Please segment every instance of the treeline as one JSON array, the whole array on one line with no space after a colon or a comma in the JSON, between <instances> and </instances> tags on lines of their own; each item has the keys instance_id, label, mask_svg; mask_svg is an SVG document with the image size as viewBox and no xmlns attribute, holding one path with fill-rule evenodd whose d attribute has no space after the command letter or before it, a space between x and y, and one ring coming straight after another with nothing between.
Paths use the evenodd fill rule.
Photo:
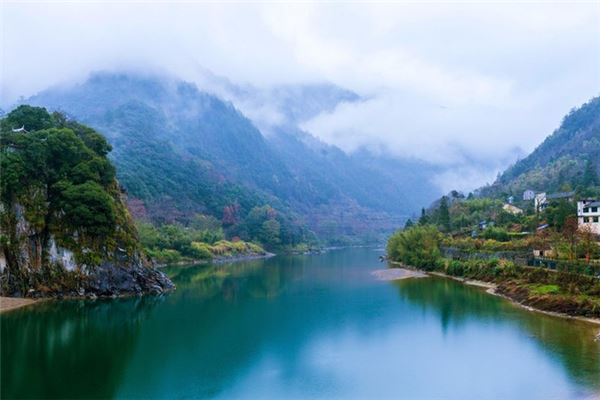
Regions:
<instances>
[{"instance_id":1,"label":"treeline","mask_svg":"<svg viewBox=\"0 0 600 400\"><path fill-rule=\"evenodd\" d=\"M577 230L577 212L575 202L564 199L550 201L544 209L538 211L534 210L533 201L515 201L511 206L517 209L504 209L507 203L497 199L466 197L454 191L448 196L444 196L428 210L423 209L421 216L416 223L418 225L433 225L441 232L455 238L464 237L502 242L508 242L534 235L539 238L547 241L551 239L555 242L561 238L568 240ZM416 225L410 220L406 224L406 228Z\"/></svg>"},{"instance_id":2,"label":"treeline","mask_svg":"<svg viewBox=\"0 0 600 400\"><path fill-rule=\"evenodd\" d=\"M574 272L572 263L557 263L557 271L551 271L547 269L517 265L511 261L497 258L485 259L454 259L443 257L441 247L445 245L446 237L433 225L422 225L408 228L391 235L387 245L387 255L391 261L429 271L436 271L452 276L495 283L499 285L498 291L526 304L545 310L594 317L600 316L600 282L596 276L600 271L600 267L594 264L585 263Z\"/></svg>"},{"instance_id":3,"label":"treeline","mask_svg":"<svg viewBox=\"0 0 600 400\"><path fill-rule=\"evenodd\" d=\"M234 238L230 241L226 240L222 229L213 217L198 215L190 226L185 227L178 224L167 224L157 227L149 223L138 223L137 227L141 242L147 255L161 264L172 264L180 262L190 262L208 260L219 257L257 256L266 254L265 250L258 244L243 241L238 238Z\"/></svg>"}]
</instances>

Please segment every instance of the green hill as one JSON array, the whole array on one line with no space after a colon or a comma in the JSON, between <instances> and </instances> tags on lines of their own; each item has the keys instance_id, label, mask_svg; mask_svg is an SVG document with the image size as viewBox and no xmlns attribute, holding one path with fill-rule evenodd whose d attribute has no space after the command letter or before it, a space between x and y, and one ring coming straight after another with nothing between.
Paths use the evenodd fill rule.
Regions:
<instances>
[{"instance_id":1,"label":"green hill","mask_svg":"<svg viewBox=\"0 0 600 400\"><path fill-rule=\"evenodd\" d=\"M250 216L253 209L269 206L276 211L280 246L315 241L313 231L321 241L335 244L381 238L422 203L435 196L431 185L414 183L428 182L426 168L407 162L383 162L363 154L349 156L336 147L323 144L291 123L263 135L250 120L231 104L188 83L164 77L100 73L76 86L49 89L28 100L34 104L66 112L106 135L114 150L111 157L117 167L118 178L128 193L131 208L136 217L159 223L188 223L199 213L214 216L222 222L228 235L255 241L248 233L257 229L247 227L254 222ZM286 91L277 98L283 111L291 122L316 114L320 108L331 109L339 101L357 101L357 96L326 86ZM243 94L248 98L256 95L247 87Z\"/></svg>"},{"instance_id":2,"label":"green hill","mask_svg":"<svg viewBox=\"0 0 600 400\"><path fill-rule=\"evenodd\" d=\"M544 140L531 154L506 170L493 185L482 189L482 194L490 196L505 196L511 194L517 196L521 196L524 190L529 189L536 191L552 192L570 189L585 189L598 184L594 179L600 166L600 97L596 97L566 115L558 129Z\"/></svg>"}]
</instances>

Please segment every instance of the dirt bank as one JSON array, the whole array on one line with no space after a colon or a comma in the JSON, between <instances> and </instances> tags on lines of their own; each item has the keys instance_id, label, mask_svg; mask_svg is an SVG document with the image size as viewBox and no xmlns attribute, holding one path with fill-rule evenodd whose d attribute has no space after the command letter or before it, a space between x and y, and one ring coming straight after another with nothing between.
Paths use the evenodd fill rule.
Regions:
<instances>
[{"instance_id":1,"label":"dirt bank","mask_svg":"<svg viewBox=\"0 0 600 400\"><path fill-rule=\"evenodd\" d=\"M0 297L0 313L12 310L33 304L39 301L37 300L25 298L20 298Z\"/></svg>"}]
</instances>

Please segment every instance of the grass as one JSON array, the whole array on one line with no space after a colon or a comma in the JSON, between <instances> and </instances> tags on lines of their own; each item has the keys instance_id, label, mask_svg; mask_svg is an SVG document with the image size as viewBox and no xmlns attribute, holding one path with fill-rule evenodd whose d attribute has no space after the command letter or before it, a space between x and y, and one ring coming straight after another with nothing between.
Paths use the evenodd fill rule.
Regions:
<instances>
[{"instance_id":1,"label":"grass","mask_svg":"<svg viewBox=\"0 0 600 400\"><path fill-rule=\"evenodd\" d=\"M558 294L560 293L560 287L557 285L551 284L541 285L537 284L539 285L531 285L530 288L530 292L533 294L537 295Z\"/></svg>"}]
</instances>

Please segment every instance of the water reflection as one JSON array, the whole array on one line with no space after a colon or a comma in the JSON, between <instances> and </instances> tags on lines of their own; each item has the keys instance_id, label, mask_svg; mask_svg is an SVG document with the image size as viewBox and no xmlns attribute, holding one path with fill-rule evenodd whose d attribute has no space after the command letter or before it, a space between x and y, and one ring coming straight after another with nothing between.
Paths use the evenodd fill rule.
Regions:
<instances>
[{"instance_id":1,"label":"water reflection","mask_svg":"<svg viewBox=\"0 0 600 400\"><path fill-rule=\"evenodd\" d=\"M520 371L537 371L553 378L533 377L532 389L508 392L508 397L520 392L533 398L542 383L564 397L600 389L600 344L592 342L593 327L526 312L480 290L442 279L407 280L392 283L374 281L368 272L381 267L372 249L351 249L315 256L278 257L226 265L206 265L165 269L179 289L167 296L104 301L50 303L2 315L2 397L124 398L295 397L407 397L411 398L439 396L457 398L484 393L495 377L479 376L477 367L467 378L459 373L478 358L478 345L515 353L488 368L502 378L494 380L514 390ZM443 391L428 383L431 375L436 375ZM556 372L565 369L567 378Z\"/></svg>"},{"instance_id":2,"label":"water reflection","mask_svg":"<svg viewBox=\"0 0 600 400\"><path fill-rule=\"evenodd\" d=\"M576 320L568 320L527 311L516 307L508 302L489 295L479 288L469 287L449 279L437 278L429 278L426 280L407 280L394 282L400 298L409 301L437 314L443 331L447 332L450 327L458 328L472 320L494 322L500 324L511 323L516 329L524 330L523 334L528 336L539 348L550 356L555 357L574 381L600 394L600 343L594 341L594 337L599 328L589 323Z\"/></svg>"},{"instance_id":3,"label":"water reflection","mask_svg":"<svg viewBox=\"0 0 600 400\"><path fill-rule=\"evenodd\" d=\"M1 316L1 398L77 398L86 397L93 393L95 397L110 398L115 395L125 367L131 356L143 321L160 298L146 297L123 300L115 300L48 302L26 309L14 311Z\"/></svg>"}]
</instances>

